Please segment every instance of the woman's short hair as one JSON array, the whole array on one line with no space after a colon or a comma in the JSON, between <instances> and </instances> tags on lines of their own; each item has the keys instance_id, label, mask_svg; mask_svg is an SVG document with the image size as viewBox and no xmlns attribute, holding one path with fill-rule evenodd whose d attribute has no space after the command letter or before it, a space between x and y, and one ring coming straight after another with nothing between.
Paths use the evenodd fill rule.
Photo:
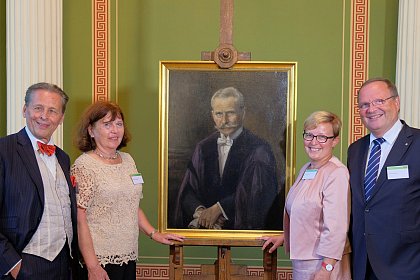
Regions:
<instances>
[{"instance_id":1,"label":"woman's short hair","mask_svg":"<svg viewBox=\"0 0 420 280\"><path fill-rule=\"evenodd\" d=\"M98 121L103 118L109 113L111 114L111 121L115 120L118 117L122 119L124 124L124 134L121 142L117 149L119 149L126 146L130 139L130 135L124 121L124 116L120 107L115 103L107 101L97 101L89 106L85 111L82 116L79 123L77 132L75 138L75 145L80 151L85 152L96 149L96 143L94 139L90 135L88 129L91 125L92 126Z\"/></svg>"},{"instance_id":2,"label":"woman's short hair","mask_svg":"<svg viewBox=\"0 0 420 280\"><path fill-rule=\"evenodd\" d=\"M339 117L333 113L326 111L315 111L305 120L304 125L304 130L311 130L316 128L319 124L324 123L332 123L333 133L335 137L339 136L339 134L341 129L342 123Z\"/></svg>"}]
</instances>

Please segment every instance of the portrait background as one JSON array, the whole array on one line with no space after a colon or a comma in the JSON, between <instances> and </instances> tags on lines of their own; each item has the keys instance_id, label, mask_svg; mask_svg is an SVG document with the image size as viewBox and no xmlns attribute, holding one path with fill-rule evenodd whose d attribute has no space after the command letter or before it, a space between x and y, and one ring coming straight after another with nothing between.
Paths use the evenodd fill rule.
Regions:
<instances>
[{"instance_id":1,"label":"portrait background","mask_svg":"<svg viewBox=\"0 0 420 280\"><path fill-rule=\"evenodd\" d=\"M281 190L280 196L282 207L284 203L287 162L287 129L290 118L288 110L290 103L288 99L294 98L292 82L294 75L289 64L286 68L284 64L266 65L262 68L254 67L252 63L247 63L246 67L239 67L239 69L223 70L214 67L214 63L199 62L199 68L190 69L188 63L178 62L161 62L164 73L161 73L162 110L162 136L167 135L167 139L160 139L167 143L167 150L162 146L162 170L163 174L161 185L162 194L161 198L162 210L161 221L164 230L174 229L174 219L175 208L178 191L187 167L197 143L215 131L214 122L211 115L211 97L218 89L232 86L238 89L244 96L246 112L245 112L244 127L268 142L276 158L278 182ZM278 212L278 219L282 219L282 211ZM167 168L164 163L167 159Z\"/></svg>"}]
</instances>

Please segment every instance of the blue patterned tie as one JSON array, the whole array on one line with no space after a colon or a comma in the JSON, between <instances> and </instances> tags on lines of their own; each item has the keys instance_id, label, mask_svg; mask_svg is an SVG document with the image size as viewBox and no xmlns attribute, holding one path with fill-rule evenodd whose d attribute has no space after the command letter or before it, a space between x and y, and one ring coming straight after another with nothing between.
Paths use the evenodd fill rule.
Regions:
<instances>
[{"instance_id":1,"label":"blue patterned tie","mask_svg":"<svg viewBox=\"0 0 420 280\"><path fill-rule=\"evenodd\" d=\"M381 153L381 144L386 140L383 138L378 138L373 141L373 146L370 152L369 158L364 181L365 197L366 201L370 199L373 190L377 179Z\"/></svg>"}]
</instances>

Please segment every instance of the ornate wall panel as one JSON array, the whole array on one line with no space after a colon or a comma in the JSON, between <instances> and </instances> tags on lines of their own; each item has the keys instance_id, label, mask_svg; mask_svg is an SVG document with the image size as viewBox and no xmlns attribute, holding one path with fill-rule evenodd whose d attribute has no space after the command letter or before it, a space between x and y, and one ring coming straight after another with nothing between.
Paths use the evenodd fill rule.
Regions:
<instances>
[{"instance_id":1,"label":"ornate wall panel","mask_svg":"<svg viewBox=\"0 0 420 280\"><path fill-rule=\"evenodd\" d=\"M136 280L165 280L169 279L169 269L168 265L144 265L138 264L136 271ZM276 280L292 280L292 269L287 267L278 267ZM200 265L188 265L184 267L184 275L201 275ZM264 272L262 267L248 266L247 269L247 276L263 276L263 272Z\"/></svg>"},{"instance_id":2,"label":"ornate wall panel","mask_svg":"<svg viewBox=\"0 0 420 280\"><path fill-rule=\"evenodd\" d=\"M350 84L349 117L349 145L366 134L366 130L363 125L360 118L357 105L357 93L363 82L367 79L368 73L368 60L369 24L369 0L353 0L351 4L352 5L351 14L351 43Z\"/></svg>"},{"instance_id":3,"label":"ornate wall panel","mask_svg":"<svg viewBox=\"0 0 420 280\"><path fill-rule=\"evenodd\" d=\"M109 13L110 7L109 0L92 0L93 22L93 102L100 100L109 100L110 85L110 34L110 30L109 26L110 22L109 17L110 11Z\"/></svg>"}]
</instances>

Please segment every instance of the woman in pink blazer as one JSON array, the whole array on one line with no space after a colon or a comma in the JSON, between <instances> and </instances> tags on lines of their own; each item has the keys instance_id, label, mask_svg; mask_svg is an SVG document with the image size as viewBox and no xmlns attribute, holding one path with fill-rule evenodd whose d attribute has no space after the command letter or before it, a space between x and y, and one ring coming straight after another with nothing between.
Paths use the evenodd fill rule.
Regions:
<instances>
[{"instance_id":1,"label":"woman in pink blazer","mask_svg":"<svg viewBox=\"0 0 420 280\"><path fill-rule=\"evenodd\" d=\"M351 279L350 270L350 258L349 254L351 251L347 234L349 226L350 210L350 194L348 169L333 154L333 149L339 142L339 132L341 128L341 121L335 114L323 111L318 111L313 113L305 120L303 137L305 151L311 161L303 166L295 182L289 191L286 200L284 212L284 235L262 238L265 242L262 249L273 243L270 253L284 243L285 251L289 253L293 268L293 280L313 279L317 280L324 279Z\"/></svg>"}]
</instances>

